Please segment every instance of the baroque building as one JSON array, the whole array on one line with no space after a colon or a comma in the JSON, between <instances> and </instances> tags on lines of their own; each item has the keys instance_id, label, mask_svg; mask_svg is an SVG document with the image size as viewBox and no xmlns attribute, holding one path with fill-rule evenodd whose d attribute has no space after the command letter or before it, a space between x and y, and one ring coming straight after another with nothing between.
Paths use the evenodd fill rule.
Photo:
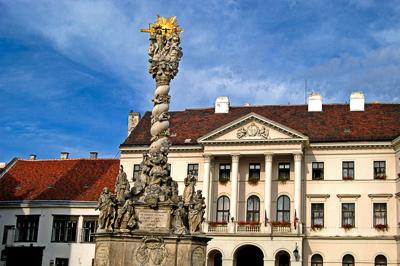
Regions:
<instances>
[{"instance_id":1,"label":"baroque building","mask_svg":"<svg viewBox=\"0 0 400 266\"><path fill-rule=\"evenodd\" d=\"M1 255L0 266L19 266L23 265L40 266L87 266L92 265L95 253L94 234L96 230L99 213L96 209L98 196L104 187L113 189L120 164L118 159L109 159L97 158L97 153L92 152L90 158L70 159L68 153L63 152L60 159L44 160L38 160L34 154L27 160L17 158L11 161L0 174L0 247Z\"/></svg>"},{"instance_id":2,"label":"baroque building","mask_svg":"<svg viewBox=\"0 0 400 266\"><path fill-rule=\"evenodd\" d=\"M207 265L360 265L396 265L400 264L399 225L399 211L400 104L365 104L363 93L356 92L351 95L349 104L322 104L321 94L309 95L308 105L254 106L231 107L227 97L218 97L214 108L190 109L170 113L170 138L172 145L168 158L170 175L179 182L179 189L183 190L185 177L190 174L198 176L196 188L202 190L207 203L206 218L202 229L213 238L207 249ZM141 119L130 117L129 136L120 146L121 155L120 160L131 183L140 177L142 154L150 144L151 113L147 111ZM130 116L139 114L131 112Z\"/></svg>"}]
</instances>

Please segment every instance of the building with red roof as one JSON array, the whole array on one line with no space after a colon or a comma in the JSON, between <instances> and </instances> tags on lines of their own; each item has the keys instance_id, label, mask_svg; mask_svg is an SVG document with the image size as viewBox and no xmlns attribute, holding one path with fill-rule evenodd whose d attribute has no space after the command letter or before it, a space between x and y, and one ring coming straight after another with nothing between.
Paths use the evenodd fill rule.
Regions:
<instances>
[{"instance_id":1,"label":"building with red roof","mask_svg":"<svg viewBox=\"0 0 400 266\"><path fill-rule=\"evenodd\" d=\"M67 153L62 153L62 159L42 160L37 160L33 154L29 160L15 158L9 163L0 174L0 229L2 237L1 248L2 259L1 263L7 265L91 265L95 250L93 234L97 227L98 211L95 210L98 197L104 187L114 188L115 179L119 170L119 160L98 158L96 153L92 153L92 158L69 159Z\"/></svg>"}]
</instances>

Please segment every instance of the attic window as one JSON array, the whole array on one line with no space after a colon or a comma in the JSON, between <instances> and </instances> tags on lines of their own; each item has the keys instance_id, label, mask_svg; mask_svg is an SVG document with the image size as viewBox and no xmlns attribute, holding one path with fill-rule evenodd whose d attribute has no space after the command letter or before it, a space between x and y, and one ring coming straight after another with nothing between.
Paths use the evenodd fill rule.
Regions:
<instances>
[{"instance_id":1,"label":"attic window","mask_svg":"<svg viewBox=\"0 0 400 266\"><path fill-rule=\"evenodd\" d=\"M191 139L185 139L184 143L190 143L191 141Z\"/></svg>"},{"instance_id":2,"label":"attic window","mask_svg":"<svg viewBox=\"0 0 400 266\"><path fill-rule=\"evenodd\" d=\"M348 128L345 128L344 131L346 133L350 133L352 131Z\"/></svg>"},{"instance_id":3,"label":"attic window","mask_svg":"<svg viewBox=\"0 0 400 266\"><path fill-rule=\"evenodd\" d=\"M171 132L170 137L176 137L176 133L172 133Z\"/></svg>"},{"instance_id":4,"label":"attic window","mask_svg":"<svg viewBox=\"0 0 400 266\"><path fill-rule=\"evenodd\" d=\"M55 187L55 185L54 184L50 184L49 186L48 184L48 189L54 189Z\"/></svg>"},{"instance_id":5,"label":"attic window","mask_svg":"<svg viewBox=\"0 0 400 266\"><path fill-rule=\"evenodd\" d=\"M86 184L82 187L86 189L90 187L88 184Z\"/></svg>"}]
</instances>

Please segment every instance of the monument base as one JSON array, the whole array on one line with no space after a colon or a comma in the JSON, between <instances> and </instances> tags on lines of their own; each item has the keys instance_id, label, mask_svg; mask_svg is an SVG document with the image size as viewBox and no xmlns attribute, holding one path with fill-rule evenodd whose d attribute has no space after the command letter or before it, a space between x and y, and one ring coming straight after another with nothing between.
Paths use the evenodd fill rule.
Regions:
<instances>
[{"instance_id":1,"label":"monument base","mask_svg":"<svg viewBox=\"0 0 400 266\"><path fill-rule=\"evenodd\" d=\"M152 235L148 233L105 232L96 234L95 266L148 266L190 266L205 266L206 258L206 252L207 242L212 239L201 234L197 235L182 235L182 236L167 234L156 234Z\"/></svg>"}]
</instances>

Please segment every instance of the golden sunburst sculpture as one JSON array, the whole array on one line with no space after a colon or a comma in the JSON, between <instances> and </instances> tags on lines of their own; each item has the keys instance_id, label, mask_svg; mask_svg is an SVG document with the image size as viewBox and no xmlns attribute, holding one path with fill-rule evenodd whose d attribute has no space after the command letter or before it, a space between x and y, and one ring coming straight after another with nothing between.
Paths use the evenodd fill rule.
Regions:
<instances>
[{"instance_id":1,"label":"golden sunburst sculpture","mask_svg":"<svg viewBox=\"0 0 400 266\"><path fill-rule=\"evenodd\" d=\"M166 36L167 37L169 37L171 33L175 32L179 33L184 31L178 26L176 19L176 16L165 18L166 17L161 17L158 15L155 23L150 23L148 29L143 29L139 30L142 32L146 32L151 34L155 33L157 29L161 29L162 34Z\"/></svg>"}]
</instances>

